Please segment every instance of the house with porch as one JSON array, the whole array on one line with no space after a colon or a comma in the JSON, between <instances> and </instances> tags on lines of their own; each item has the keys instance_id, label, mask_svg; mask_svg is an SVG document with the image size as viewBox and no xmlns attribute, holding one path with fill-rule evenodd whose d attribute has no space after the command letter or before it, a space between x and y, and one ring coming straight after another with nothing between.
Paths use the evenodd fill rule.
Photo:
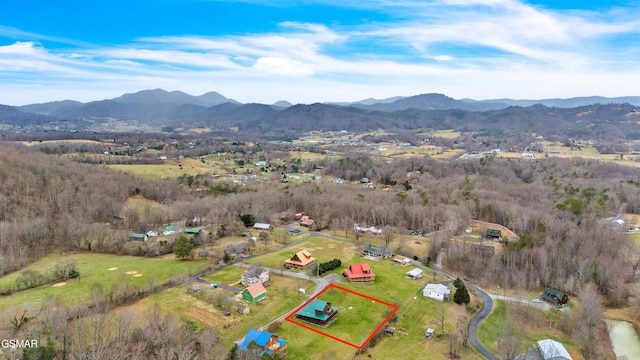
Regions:
<instances>
[{"instance_id":1,"label":"house with porch","mask_svg":"<svg viewBox=\"0 0 640 360\"><path fill-rule=\"evenodd\" d=\"M351 264L349 268L344 270L343 275L345 277L351 282L375 282L375 275L370 268L369 264L365 263L360 264Z\"/></svg>"},{"instance_id":2,"label":"house with porch","mask_svg":"<svg viewBox=\"0 0 640 360\"><path fill-rule=\"evenodd\" d=\"M304 269L309 267L315 264L316 258L312 257L310 253L306 250L301 250L294 255L289 259L285 260L284 267L289 268Z\"/></svg>"},{"instance_id":3,"label":"house with porch","mask_svg":"<svg viewBox=\"0 0 640 360\"><path fill-rule=\"evenodd\" d=\"M241 279L241 283L246 286L249 286L259 282L263 284L263 286L270 286L270 276L269 270L267 270L258 266L256 266L247 270L242 274Z\"/></svg>"},{"instance_id":4,"label":"house with porch","mask_svg":"<svg viewBox=\"0 0 640 360\"><path fill-rule=\"evenodd\" d=\"M317 299L315 299L309 303L296 313L296 318L319 326L326 327L336 320L338 309L337 307L332 307L330 303Z\"/></svg>"},{"instance_id":5,"label":"house with porch","mask_svg":"<svg viewBox=\"0 0 640 360\"><path fill-rule=\"evenodd\" d=\"M375 259L384 259L393 256L393 252L391 250L380 247L372 246L373 245L369 245L364 248L363 252L363 256L368 257Z\"/></svg>"},{"instance_id":6,"label":"house with porch","mask_svg":"<svg viewBox=\"0 0 640 360\"><path fill-rule=\"evenodd\" d=\"M278 355L286 353L287 344L286 340L279 339L278 335L267 332L263 332L252 328L250 328L243 340L238 346L239 349L246 352L254 352L261 357L263 354L274 355Z\"/></svg>"},{"instance_id":7,"label":"house with porch","mask_svg":"<svg viewBox=\"0 0 640 360\"><path fill-rule=\"evenodd\" d=\"M554 305L559 306L565 306L568 302L569 299L568 296L561 292L547 287L544 293L539 297L542 299Z\"/></svg>"},{"instance_id":8,"label":"house with porch","mask_svg":"<svg viewBox=\"0 0 640 360\"><path fill-rule=\"evenodd\" d=\"M262 283L258 282L246 288L242 293L242 299L252 303L256 303L266 298L266 290L262 284Z\"/></svg>"}]
</instances>

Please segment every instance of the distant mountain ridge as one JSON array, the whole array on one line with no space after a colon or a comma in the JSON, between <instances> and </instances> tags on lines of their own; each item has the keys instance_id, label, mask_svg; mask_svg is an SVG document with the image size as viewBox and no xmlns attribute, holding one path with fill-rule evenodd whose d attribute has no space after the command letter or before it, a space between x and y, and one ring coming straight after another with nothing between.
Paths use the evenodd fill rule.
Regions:
<instances>
[{"instance_id":1,"label":"distant mountain ridge","mask_svg":"<svg viewBox=\"0 0 640 360\"><path fill-rule=\"evenodd\" d=\"M434 93L384 99L367 99L353 103L322 103L292 105L284 100L271 105L250 103L243 104L215 92L194 96L178 91L155 89L126 94L115 98L84 103L69 100L16 107L0 106L0 123L6 131L25 130L90 130L110 128L114 121L140 131L175 129L208 128L214 130L233 128L254 136L293 137L310 130L343 130L359 132L380 129L394 130L437 129L453 129L498 135L507 132L533 132L543 135L554 135L602 137L613 133L617 138L640 139L640 111L633 106L640 106L640 97L605 98L597 96L567 99L523 100L500 99L478 101L470 99L457 100L442 94Z\"/></svg>"}]
</instances>

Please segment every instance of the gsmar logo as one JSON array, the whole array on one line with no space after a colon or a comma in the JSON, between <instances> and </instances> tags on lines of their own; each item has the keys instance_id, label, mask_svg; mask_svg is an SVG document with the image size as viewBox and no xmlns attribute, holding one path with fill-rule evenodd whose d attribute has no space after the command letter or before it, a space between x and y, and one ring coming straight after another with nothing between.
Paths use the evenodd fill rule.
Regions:
<instances>
[{"instance_id":1,"label":"gsmar logo","mask_svg":"<svg viewBox=\"0 0 640 360\"><path fill-rule=\"evenodd\" d=\"M12 349L19 348L33 348L38 347L38 340L36 339L1 339L0 344L1 348L5 349L12 348Z\"/></svg>"}]
</instances>

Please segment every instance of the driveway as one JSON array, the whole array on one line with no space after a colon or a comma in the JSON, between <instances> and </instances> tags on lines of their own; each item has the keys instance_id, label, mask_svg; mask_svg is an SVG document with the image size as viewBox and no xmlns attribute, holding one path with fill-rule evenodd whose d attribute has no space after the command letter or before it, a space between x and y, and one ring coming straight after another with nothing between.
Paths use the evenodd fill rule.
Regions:
<instances>
[{"instance_id":1,"label":"driveway","mask_svg":"<svg viewBox=\"0 0 640 360\"><path fill-rule=\"evenodd\" d=\"M206 284L211 287L214 287L214 285L217 285L217 288L221 288L232 292L235 294L240 294L243 290L240 289L235 287L224 284L212 282L204 279L200 276L193 279L195 280L195 281Z\"/></svg>"}]
</instances>

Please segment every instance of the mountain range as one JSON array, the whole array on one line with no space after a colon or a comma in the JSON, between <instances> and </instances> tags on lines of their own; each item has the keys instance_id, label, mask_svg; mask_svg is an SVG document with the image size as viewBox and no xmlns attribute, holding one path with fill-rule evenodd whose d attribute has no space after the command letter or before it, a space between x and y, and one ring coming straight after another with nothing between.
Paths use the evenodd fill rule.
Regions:
<instances>
[{"instance_id":1,"label":"mountain range","mask_svg":"<svg viewBox=\"0 0 640 360\"><path fill-rule=\"evenodd\" d=\"M365 131L379 129L399 130L448 129L495 133L530 131L542 134L563 134L570 136L604 137L613 135L626 138L640 137L640 128L636 123L640 118L640 96L609 98L595 96L566 99L526 100L499 99L478 101L469 99L457 100L442 94L423 94L414 96L383 99L369 99L348 103L322 103L293 105L283 100L271 105L250 103L243 104L215 92L194 96L178 91L155 89L126 94L116 98L85 103L69 100L13 107L0 105L0 128L4 131L47 130L95 130L114 129L113 122L126 123L129 130L150 131L197 128L222 129L236 128L245 132L265 136L295 136L301 132L312 130L334 130Z\"/></svg>"}]
</instances>

